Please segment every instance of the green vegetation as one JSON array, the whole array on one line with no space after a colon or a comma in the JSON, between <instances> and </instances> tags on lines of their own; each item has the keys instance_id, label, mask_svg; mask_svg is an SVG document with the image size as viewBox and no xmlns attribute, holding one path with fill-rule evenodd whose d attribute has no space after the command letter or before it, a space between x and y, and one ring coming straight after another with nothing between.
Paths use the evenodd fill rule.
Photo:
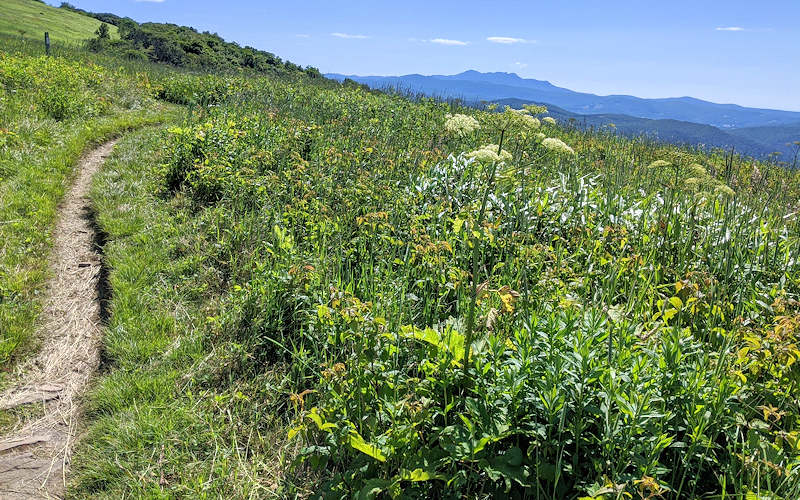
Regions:
<instances>
[{"instance_id":1,"label":"green vegetation","mask_svg":"<svg viewBox=\"0 0 800 500\"><path fill-rule=\"evenodd\" d=\"M313 78L321 78L320 72L314 67L303 68L289 61L283 61L274 54L249 47L241 47L235 43L227 42L217 35L206 32L200 33L193 28L171 24L153 23L139 24L129 18L120 18L111 14L95 14L76 9L66 4L63 8L82 13L118 26L119 40L111 40L108 34L99 29L94 38L88 41L88 47L95 52L110 52L128 59L149 61L168 64L183 68L225 71L249 71L282 75L286 76L301 73Z\"/></svg>"},{"instance_id":2,"label":"green vegetation","mask_svg":"<svg viewBox=\"0 0 800 500\"><path fill-rule=\"evenodd\" d=\"M793 499L799 492L800 457L797 401L798 359L797 175L773 167L616 137L562 129L516 112L493 113L459 110L427 100L416 103L355 88L241 77L224 79L213 107L196 107L190 118L161 138L150 132L126 142L94 189L102 226L108 234L114 296L106 346L111 371L93 394L89 415L96 420L76 457L74 492L80 495L292 496L310 491L342 496L515 496L616 498L761 494ZM214 93L210 78L180 77L180 94ZM109 455L123 460L108 467Z\"/></svg>"},{"instance_id":3,"label":"green vegetation","mask_svg":"<svg viewBox=\"0 0 800 500\"><path fill-rule=\"evenodd\" d=\"M148 80L118 69L112 70L88 63L40 56L10 55L3 53L0 57L0 164L0 306L0 365L10 369L12 359L19 356L31 338L39 306L38 298L46 277L50 234L58 204L71 177L72 168L83 151L93 145L127 130L164 120L165 107L155 101L155 91Z\"/></svg>"},{"instance_id":4,"label":"green vegetation","mask_svg":"<svg viewBox=\"0 0 800 500\"><path fill-rule=\"evenodd\" d=\"M93 37L102 22L81 14L56 8L35 0L3 0L0 18L0 34L18 38L29 39L33 42L43 43L45 32L49 32L52 41L58 43L82 44L86 39ZM112 38L118 37L116 27L111 27L110 34Z\"/></svg>"},{"instance_id":5,"label":"green vegetation","mask_svg":"<svg viewBox=\"0 0 800 500\"><path fill-rule=\"evenodd\" d=\"M738 158L560 127L539 108L493 112L369 91L357 85L333 83L276 59L263 68L245 63L234 48L187 53L184 41L213 39L166 24L123 28L123 43L95 34L100 52L59 49L66 57L45 58L26 53L0 55L0 345L3 365L21 354L33 330L54 213L77 157L89 144L146 123L168 122L126 134L93 185L92 200L104 238L111 290L102 375L87 400L87 428L73 459L71 494L78 498L242 498L276 496L595 498L797 498L800 494L800 273L797 211L800 173ZM120 55L118 49L141 38L132 48L160 62L155 38L184 52L174 64L196 68L250 68L235 75L191 74ZM163 101L187 106L173 114Z\"/></svg>"}]
</instances>

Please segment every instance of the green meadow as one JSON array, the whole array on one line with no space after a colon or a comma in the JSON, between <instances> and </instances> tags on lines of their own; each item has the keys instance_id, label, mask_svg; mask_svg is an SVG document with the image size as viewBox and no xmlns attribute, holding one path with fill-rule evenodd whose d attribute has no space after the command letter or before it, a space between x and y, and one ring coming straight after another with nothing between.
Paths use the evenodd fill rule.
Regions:
<instances>
[{"instance_id":1,"label":"green meadow","mask_svg":"<svg viewBox=\"0 0 800 500\"><path fill-rule=\"evenodd\" d=\"M195 71L103 56L90 66L85 48L67 48L48 59L12 36L0 40L0 362L10 369L36 347L35 330L56 208L82 151L109 137L122 138L93 184L92 201L103 237L110 295L103 344L103 367L85 399L83 431L72 459L69 494L75 498L429 498L797 498L800 494L800 245L798 220L800 176L794 171L719 151L703 151L575 128L551 119L543 106L477 110L451 102L378 92L305 74ZM71 23L76 36L94 29ZM17 0L4 9L34 4Z\"/></svg>"}]
</instances>

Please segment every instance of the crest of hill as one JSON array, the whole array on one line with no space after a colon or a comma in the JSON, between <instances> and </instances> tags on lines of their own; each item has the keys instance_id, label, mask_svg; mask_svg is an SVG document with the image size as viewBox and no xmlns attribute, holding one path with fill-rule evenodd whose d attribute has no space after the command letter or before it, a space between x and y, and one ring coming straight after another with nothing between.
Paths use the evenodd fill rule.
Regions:
<instances>
[{"instance_id":1,"label":"crest of hill","mask_svg":"<svg viewBox=\"0 0 800 500\"><path fill-rule=\"evenodd\" d=\"M76 45L93 36L101 24L100 20L66 9L53 7L38 0L3 0L0 4L0 34L9 36L42 41L45 32L49 32L51 41ZM110 32L112 39L118 38L117 29L112 26Z\"/></svg>"},{"instance_id":2,"label":"crest of hill","mask_svg":"<svg viewBox=\"0 0 800 500\"><path fill-rule=\"evenodd\" d=\"M161 23L142 23L110 13L95 13L80 9L66 2L56 9L38 0L3 0L0 4L0 34L40 40L45 30L49 32L52 41L77 45L86 44L92 51L109 53L129 59L164 63L188 69L218 71L236 71L240 70L283 75L303 74L312 78L322 77L317 69L309 66L303 67L269 52L227 41L216 34L198 31L190 27ZM98 37L98 29L104 22L109 26L109 38Z\"/></svg>"}]
</instances>

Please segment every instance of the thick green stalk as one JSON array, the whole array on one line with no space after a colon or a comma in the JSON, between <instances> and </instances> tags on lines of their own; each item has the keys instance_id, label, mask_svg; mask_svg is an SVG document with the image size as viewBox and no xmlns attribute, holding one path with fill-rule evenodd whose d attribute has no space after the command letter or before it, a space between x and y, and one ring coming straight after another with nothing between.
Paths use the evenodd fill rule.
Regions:
<instances>
[{"instance_id":1,"label":"thick green stalk","mask_svg":"<svg viewBox=\"0 0 800 500\"><path fill-rule=\"evenodd\" d=\"M468 366L470 355L470 348L473 343L475 311L477 301L479 264L479 250L478 241L473 228L472 239L473 246L472 259L472 288L471 292L472 298L468 315L466 329L466 338L463 370L466 378L468 371ZM476 222L476 228L481 228L485 216L485 212L489 194L492 191L497 168L497 162L493 162L487 184L482 201L478 219ZM505 130L502 130L498 147L498 157L502 152Z\"/></svg>"}]
</instances>

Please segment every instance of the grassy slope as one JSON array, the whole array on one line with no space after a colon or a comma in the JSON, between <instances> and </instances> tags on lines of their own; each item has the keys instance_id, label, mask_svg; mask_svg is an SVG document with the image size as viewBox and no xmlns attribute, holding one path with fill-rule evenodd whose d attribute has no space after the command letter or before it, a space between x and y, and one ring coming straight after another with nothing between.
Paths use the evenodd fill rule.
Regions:
<instances>
[{"instance_id":1,"label":"grassy slope","mask_svg":"<svg viewBox=\"0 0 800 500\"><path fill-rule=\"evenodd\" d=\"M0 97L5 105L0 110L0 208L0 351L0 386L6 372L13 367L12 361L21 357L30 348L44 283L47 277L47 256L50 246L50 229L53 225L57 206L72 175L72 170L80 155L93 145L131 129L162 121L173 109L153 100L135 78L122 71L112 71L58 57L46 59L19 55L0 58ZM13 54L24 44L0 37L0 47ZM76 58L83 53L74 52Z\"/></svg>"},{"instance_id":2,"label":"grassy slope","mask_svg":"<svg viewBox=\"0 0 800 500\"><path fill-rule=\"evenodd\" d=\"M231 164L234 168L229 171L222 165L199 184L197 189L216 189L226 193L215 204L202 196L215 191L181 191L174 197L159 195L165 189L163 174L154 165L171 161L158 146L163 143L155 133L145 131L122 142L106 172L97 179L93 195L102 227L108 233L107 260L112 269L111 282L114 290L111 321L105 343L109 371L92 396L90 414L95 421L76 455L73 491L76 497L95 496L108 497L204 496L263 497L277 491L289 497L294 491L279 488L320 486L288 475L290 485L281 481L286 462L278 459L291 455L298 441L285 442L285 431L292 413L288 401L303 389L317 389L307 397L306 406L325 404L325 395L337 392L326 388L326 368L333 359L347 362L348 386L357 384L360 374L406 373L412 369L407 365L397 372L391 362L372 372L366 360L359 366L357 356L335 351L340 347L329 337L315 337L313 342L302 343L306 335L326 329L315 321L320 311L302 304L325 304L330 292L328 283L336 283L365 299L383 301L375 313L396 322L408 321L423 325L436 324L436 314L464 315L464 295L451 301L459 310L439 312L435 303L424 307L402 303L405 283L421 283L425 277L447 273L428 269L425 261L408 260L403 266L378 268L380 276L394 276L398 281L371 281L369 276L358 282L335 254L339 248L354 248L361 242L379 246L374 230L353 221L363 212L384 208L393 228L402 233L412 226L423 233L412 247L427 251L428 233L448 240L455 253L436 263L464 267L464 244L450 228L452 220L444 220L440 226L418 226L403 217L409 205L416 211L422 202L400 192L398 205L387 200L383 186L394 186L390 175L431 175L415 168L405 154L420 153L415 144L427 145L442 116L424 113L424 105L406 105L339 89L330 92L298 86L291 91L301 93L288 100L281 90L282 81L259 83L263 101L253 99L251 114L241 102L222 104L217 128L177 130L173 132L198 141L199 147L220 148L206 150L210 158L238 158L231 149L250 141L256 141L259 133L275 133L257 144L258 157L251 150ZM610 451L604 456L615 482L630 470L626 462L629 450L646 450L661 433L680 442L680 446L652 453L665 463L679 467L677 479L661 471L658 477L674 488L715 490L717 478L710 475L708 466L699 485L693 474L697 467L680 463L685 453L689 460L706 460L705 451L692 452L706 440L690 438L674 428L697 416L695 408L714 403L716 412L701 416L711 443L721 435L719 428L735 428L734 418L759 419L762 405L775 403L761 384L748 386L742 407L738 407L730 393L737 380L727 370L760 369L745 358L717 370L717 359L732 358L728 346L716 347L708 336L709 324L729 328L732 342L742 333L733 320L720 321L707 305L678 317L685 329L648 319L655 301L662 297L675 304L678 297L671 297L678 278L694 287L697 276L719 276L715 294L725 297L729 292L743 299L729 305L734 315L743 314L746 307L753 310L749 321L757 322L759 332L771 329L773 313L759 282L740 281L724 262L734 262L732 256L720 261L721 253L731 254L735 247L743 264L736 269L755 269L745 260L766 260L762 252L756 255L758 232L744 230L734 244L718 244L717 221L730 222L732 227L746 227L738 220L754 220L745 207L730 207L733 217L725 220L722 209L712 212L695 204L695 210L703 210L694 234L688 228L686 204L694 204L692 195L682 190L672 192L680 206L668 217L645 210L645 231L639 231L638 219L618 230L603 216L607 211L616 217L628 202L607 201L605 193L612 189L640 203L659 205L652 196L643 196L633 183L644 189L660 189L670 172L647 167L655 157L696 158L699 162L720 164L721 159L695 156L666 147L625 141L611 136L571 134L563 137L579 151L579 161L540 163L533 200L543 200L542 212L535 217L539 231L556 231L568 239L534 236L545 243L532 247L531 283L539 283L531 291L533 315L542 318L555 315L553 323L543 324L533 337L524 324L513 338L517 343L532 337L536 341L528 347L537 359L519 388L547 394L541 385L553 383L552 394L582 394L568 404L578 406L583 416L552 413L548 429L549 454L561 446L559 454L572 452L557 421L564 417L570 429L584 425L589 426L574 432L582 438L580 464L591 463L583 457L599 460L603 442ZM635 436L616 432L617 424L594 428L604 419L598 412L608 387L598 380L615 381L615 390L629 398L641 396L647 409L634 425L622 425L628 418L614 402L605 418L620 424L619 429L641 428ZM291 149L260 149L310 129L305 126L308 122L327 123L312 142L321 149L306 151L310 163L300 162ZM649 341L641 339L638 330L604 322L599 306L621 300L614 308L632 307L625 314L658 334ZM737 172L739 196L745 200L757 200L781 189L775 182L780 170L768 171L770 182L761 186L750 185L751 174L744 167ZM408 450L424 453L438 452L434 431L428 427L436 418L419 417L420 441L392 449L396 459ZM364 458L346 445L334 446L319 436L308 444L318 444L345 467ZM362 262L371 262L373 255L382 255L380 262L402 262L407 251L401 242L399 249L360 247ZM270 286L281 287L287 278L308 264L314 273L307 282L317 284L301 290L292 288L276 294ZM748 475L735 476L736 469L729 462L718 480L738 482L728 490L740 492L756 485ZM321 231L327 217L334 217L336 229L314 238L303 235L299 218ZM336 166L333 151L346 149L360 155L356 164L364 167ZM563 370L563 363L579 353L587 366L572 384L570 370ZM445 394L458 394L457 378L449 374L450 359L441 367L444 375L425 379L430 383L452 380L454 385L446 388ZM346 392L339 402L328 402L328 420L340 423L345 418L332 413L339 404L352 404L360 398ZM269 163L263 176L248 177L254 171L243 163L257 158L276 159L277 164ZM583 317L584 306L587 314L579 335L556 324L563 318ZM250 187L261 185L268 194L259 199L259 208L248 212L251 200L244 198ZM281 220L298 236L281 240L271 228L274 220ZM367 392L369 418L389 404ZM290 352L291 364L280 364L287 357L266 355L272 342ZM787 413L774 432L794 432L794 415ZM774 484L761 486L795 493L798 487L779 477ZM304 322L299 326L281 319L271 324L273 311L294 311L291 321ZM264 119L265 103L284 105L279 115ZM661 220L669 236L663 245L652 240ZM494 390L502 391L502 377L491 375L482 381ZM492 283L518 285L514 274L496 275ZM403 357L418 355L412 344L402 343L399 338L391 340L403 348ZM320 200L327 204L322 211L291 200ZM424 394L426 389L412 380L409 384L409 397ZM243 114L246 133L230 128L237 124L234 109ZM576 337L592 346L589 352L573 352ZM606 356L612 357L605 338L614 340L614 364L611 370L606 365ZM787 291L794 297L796 272L787 272ZM778 245L786 254L797 251L792 239ZM781 185L791 193L797 193L796 177ZM772 215L761 217L767 227L781 227ZM561 216L588 212L586 223ZM632 267L627 264L631 253L642 259L642 263ZM420 359L438 359L423 348L419 348ZM208 116L209 110L199 110L195 117L204 123ZM359 198L359 192L375 189L374 197ZM369 474L386 474L389 469L376 466ZM624 375L617 380L615 373L628 374L636 363L633 380ZM636 172L630 173L629 158L637 158ZM458 414L474 416L454 401ZM367 138L363 131L382 123L385 128L372 130ZM398 166L393 172L380 170L386 163ZM355 122L335 120L346 112ZM308 254L298 248L318 242ZM484 455L490 458L503 450L496 447ZM587 204L571 194L584 191ZM369 118L379 108L384 120ZM257 256L262 249L276 250L268 256ZM425 290L414 295L431 298L434 294ZM774 268L760 279L775 279ZM434 205L427 220L442 211ZM436 407L435 398L427 397L426 406ZM715 457L731 457L715 447ZM675 381L685 379L692 381L685 388ZM551 379L544 374L563 374L563 378ZM541 345L542 339L553 340L553 346ZM380 158L368 156L374 149L380 151ZM323 373L309 376L307 371L320 369ZM779 257L770 253L769 267ZM737 454L743 444L730 444ZM551 203L542 193L554 192ZM380 294L373 293L374 287L385 287ZM578 185L589 178L590 188ZM547 312L550 306L567 311ZM344 244L335 243L340 235L346 239ZM411 132L422 131L417 138L410 138ZM244 91L249 82L237 81ZM646 277L640 269L654 269ZM583 289L582 281L597 291ZM420 199L435 200L439 197L428 195ZM695 247L684 242L699 239ZM489 411L491 415L503 416L503 412ZM274 169L286 178L271 175ZM369 353L368 347L352 350ZM699 258L692 252L708 252ZM551 348L556 355L543 356ZM434 156L432 162L437 163L443 156ZM729 307L719 298L713 302ZM755 298L765 304L756 308ZM585 305L575 305L574 300L585 301ZM613 235L612 231L622 231L617 239ZM389 325L389 331L395 331L397 325ZM527 411L519 418L531 418ZM510 267L518 265L509 257ZM304 178L304 169L313 170ZM667 252L663 247L668 244L673 248ZM411 116L411 124L401 121ZM550 489L542 497L552 497ZM714 473L721 464L713 463ZM414 310L404 314L402 307ZM547 128L548 133L563 133ZM357 414L348 407L348 415ZM371 178L375 173L386 177ZM303 191L312 184L313 191ZM286 255L277 252L287 248ZM415 238L410 233L402 238ZM371 264L361 269L374 269Z\"/></svg>"},{"instance_id":3,"label":"grassy slope","mask_svg":"<svg viewBox=\"0 0 800 500\"><path fill-rule=\"evenodd\" d=\"M76 451L74 497L155 498L169 491L174 495L195 498L231 498L265 497L276 485L285 430L265 422L263 435L251 435L253 445L260 453L236 447L238 425L224 409L238 397L231 393L192 392L197 366L202 366L208 354L203 337L204 292L210 279L202 262L202 241L190 209L179 200L166 204L160 193L158 166L164 129L145 129L123 138L94 183L92 197L102 229L108 234L104 257L111 270L110 280L114 292L110 307L112 311L104 344L107 362L115 369L100 381L91 398L88 413L94 423ZM264 388L259 395L263 404L282 396L270 390L269 375L260 381Z\"/></svg>"},{"instance_id":4,"label":"grassy slope","mask_svg":"<svg viewBox=\"0 0 800 500\"><path fill-rule=\"evenodd\" d=\"M164 175L154 164L171 163L154 131L144 131L123 141L92 193L101 225L108 234L107 260L112 269L112 316L105 343L109 371L92 395L90 415L95 421L75 455L75 497L265 497L274 492L291 497L293 487L320 488L320 484L287 475L285 457L295 455L299 441L285 442L293 395L310 389L305 406L328 404L327 419L338 424L357 412L334 414L341 405L354 405L361 399L351 391L326 404L326 396L339 392L326 368L333 360L346 362L347 387L357 387L359 377L409 373L418 368L403 364L398 372L386 356L357 358L371 348L358 346L344 353L316 320L330 293L329 282L377 304L375 314L393 321L435 326L438 313L464 317L465 296L455 297L455 312L437 310L438 304L404 304L405 283L423 283L426 277L448 274L422 260L404 259L405 252L428 252L428 234L447 239L454 252L436 264L464 268L465 247L449 219L428 227L404 218L407 210L418 210L424 202L400 192L397 204L387 201L385 187L394 185L391 175L430 175L406 157L426 147L442 116L424 113L423 105L404 105L340 89L329 92L298 86L289 100L278 81L256 84L263 94L248 105L236 101L198 112L193 119L218 126L173 131L200 144L212 159L235 157L230 172L219 165L192 190L164 197ZM709 324L735 342L742 333L737 320L718 320L710 303L750 316L748 331L770 332L774 313L760 285L724 263L743 260L735 269L756 269L746 262L766 259L758 252L758 232L744 230L734 243L718 244L717 220L745 228L747 205L714 211L695 205L701 216L693 233L687 220L694 197L682 190L672 192L680 206L668 217L645 209L643 233L638 218L613 227L605 213L618 217L629 199L661 206L636 188L660 190L671 171L647 167L653 159L664 157L718 164L722 161L661 146L575 132L562 136L579 151L579 160L539 163L532 200L542 200L542 211L534 217L543 242L531 247L532 315L542 323L534 336L522 325L511 339L526 343L536 361L518 388L538 394L563 394L583 415L553 412L542 453L572 453L563 432L582 436L580 468L602 457L613 481L630 481L627 449L639 448L678 468L679 478L660 470L659 479L673 488L715 490L717 481L729 481L728 492L780 488L794 498L799 487L783 477L760 486L729 463L718 477L711 476L721 465L696 448L721 438L721 429L735 428L734 418L760 419L762 405L776 403L755 375L760 368L744 357L718 369L718 359L736 357L708 337ZM698 293L704 305L668 324L648 319L658 298L670 299L679 278L699 291L713 271L720 278L714 294L743 296L736 305ZM317 436L306 453L329 453L332 471L355 463L382 480L390 471L348 447ZM779 170L767 171L769 183L752 186L747 165L736 165L741 200L774 199L781 186L796 200L797 178L778 184ZM415 421L414 443L391 449L396 461L406 452L437 453L435 418L409 411ZM267 149L309 130L308 122L323 123L304 164L292 149ZM641 399L643 415L628 416L613 402L605 419L598 413L612 381L620 397ZM356 279L336 251L359 250L364 274L371 272L373 255L381 255L375 275L397 280ZM601 306L619 301L614 307L653 332L642 339L637 329L605 320ZM445 384L445 394L458 394L458 378L445 357L441 375L427 377L425 383ZM755 370L740 407L729 392L740 380L727 370ZM385 408L404 404L374 396L369 383L364 423ZM391 224L371 228L355 222L360 214L384 208ZM386 249L374 232L390 231L419 244ZM675 428L698 417L710 440L691 438ZM429 350L392 338L412 360L437 359ZM282 289L288 277L310 264L309 287ZM487 375L483 381L473 370L470 376L505 395L502 376ZM681 445L654 452L648 447L663 433ZM334 152L346 150L359 155L353 166L337 166ZM428 389L412 378L399 394L417 397ZM796 430L794 413L763 435ZM253 140L259 153L237 157L233 148ZM519 278L501 269L492 283L518 285ZM255 211L246 196L254 185L265 191ZM283 240L271 226L281 220L296 236ZM577 356L585 360L578 375L562 367ZM579 335L559 321L583 317ZM772 246L787 254L797 251L793 239ZM607 339L613 339L614 368L606 366ZM795 297L796 271L786 275L789 297ZM662 243L653 241L661 220L669 237ZM440 394L425 397L426 412L439 405ZM262 109L281 104L279 114L266 119ZM274 342L289 356L266 355ZM476 416L454 399L457 415ZM773 216L761 216L767 227L781 227ZM715 412L699 415L695 410L712 404ZM301 229L309 225L322 236L310 237ZM580 478L594 480L601 472L585 471ZM586 212L586 223L564 216ZM697 459L710 463L695 477ZM242 163L267 158L268 167ZM495 446L483 455L490 458L504 450ZM425 221L444 211L433 205ZM226 193L215 204L212 188ZM299 199L325 203L320 210ZM736 454L745 445L727 441ZM538 418L535 412L523 412L519 418ZM416 297L436 296L423 288ZM630 267L630 254L643 261ZM761 277L772 281L778 268ZM243 93L249 82L235 81ZM715 446L715 459L727 455ZM399 233L413 227L419 235ZM335 119L346 113L354 122ZM307 344L304 337L322 331ZM428 493L446 488L439 482ZM573 346L577 338L590 347ZM359 197L374 188L374 197ZM631 172L630 157L639 165Z\"/></svg>"},{"instance_id":5,"label":"grassy slope","mask_svg":"<svg viewBox=\"0 0 800 500\"><path fill-rule=\"evenodd\" d=\"M73 12L57 8L32 0L4 0L0 5L0 33L18 37L22 36L35 40L43 40L44 32L49 32L52 42L79 43L93 36L101 22L95 19ZM112 38L118 38L116 26L109 26Z\"/></svg>"}]
</instances>

